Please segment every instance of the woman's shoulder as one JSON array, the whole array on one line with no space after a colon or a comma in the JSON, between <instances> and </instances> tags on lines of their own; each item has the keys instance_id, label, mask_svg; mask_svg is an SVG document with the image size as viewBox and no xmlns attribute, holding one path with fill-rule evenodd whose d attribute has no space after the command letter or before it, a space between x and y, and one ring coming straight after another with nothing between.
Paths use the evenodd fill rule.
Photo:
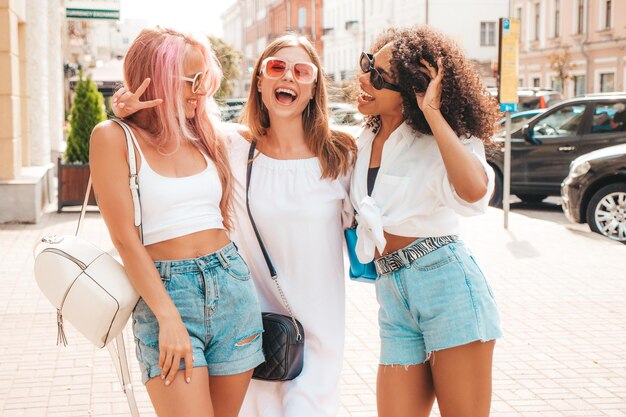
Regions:
<instances>
[{"instance_id":1,"label":"woman's shoulder","mask_svg":"<svg viewBox=\"0 0 626 417\"><path fill-rule=\"evenodd\" d=\"M112 120L106 120L95 126L92 132L90 140L90 145L93 150L94 147L104 151L109 150L114 152L118 150L125 151L126 149L125 131L118 123Z\"/></svg>"},{"instance_id":2,"label":"woman's shoulder","mask_svg":"<svg viewBox=\"0 0 626 417\"><path fill-rule=\"evenodd\" d=\"M219 129L223 136L231 159L247 157L250 144L250 135L248 129L244 125L236 123L225 122L220 125Z\"/></svg>"},{"instance_id":3,"label":"woman's shoulder","mask_svg":"<svg viewBox=\"0 0 626 417\"><path fill-rule=\"evenodd\" d=\"M235 141L242 141L250 142L250 133L246 126L238 123L228 122L222 122L218 128L227 139L232 142Z\"/></svg>"}]
</instances>

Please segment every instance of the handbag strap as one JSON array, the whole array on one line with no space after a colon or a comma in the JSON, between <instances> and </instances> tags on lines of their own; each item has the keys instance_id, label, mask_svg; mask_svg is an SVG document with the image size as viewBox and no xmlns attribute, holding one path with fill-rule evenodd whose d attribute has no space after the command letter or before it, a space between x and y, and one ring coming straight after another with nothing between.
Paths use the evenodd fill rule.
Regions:
<instances>
[{"instance_id":1,"label":"handbag strap","mask_svg":"<svg viewBox=\"0 0 626 417\"><path fill-rule=\"evenodd\" d=\"M247 164L246 181L246 204L247 212L263 255L268 267L271 277L275 284L281 297L283 304L287 310L296 330L297 335L296 340L301 342L302 336L297 323L287 299L278 281L277 274L257 227L251 212L249 202L249 189L255 150L257 142L254 138L250 145Z\"/></svg>"},{"instance_id":2,"label":"handbag strap","mask_svg":"<svg viewBox=\"0 0 626 417\"><path fill-rule=\"evenodd\" d=\"M130 411L132 417L139 417L139 412L132 385L131 375L122 331L115 339L115 345L113 342L106 344L110 354L120 382L122 390L126 396Z\"/></svg>"},{"instance_id":3,"label":"handbag strap","mask_svg":"<svg viewBox=\"0 0 626 417\"><path fill-rule=\"evenodd\" d=\"M133 142L134 135L128 125L122 121L117 119L110 119L119 125L124 131L126 141L129 167L129 183L134 209L134 225L140 229L140 237L143 244L143 235L141 209L139 194L139 186L137 174L137 164ZM78 236L81 228L82 222L85 216L86 210L92 186L92 179L90 174L86 192L79 217L75 235Z\"/></svg>"}]
</instances>

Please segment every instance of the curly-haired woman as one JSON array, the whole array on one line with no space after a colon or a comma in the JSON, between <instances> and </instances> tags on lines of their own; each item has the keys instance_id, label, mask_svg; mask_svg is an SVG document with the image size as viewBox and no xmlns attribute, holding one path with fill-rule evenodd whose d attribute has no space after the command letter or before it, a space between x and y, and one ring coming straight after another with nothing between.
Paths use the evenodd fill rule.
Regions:
<instances>
[{"instance_id":1,"label":"curly-haired woman","mask_svg":"<svg viewBox=\"0 0 626 417\"><path fill-rule=\"evenodd\" d=\"M493 189L494 173L485 160L483 141L488 141L498 116L497 105L481 84L479 76L454 43L427 26L408 29L385 31L375 42L371 54L361 54L359 111L368 116L368 122L359 139L359 151L351 185L351 200L357 212L357 254L363 263L375 260L377 272L376 291L380 306L379 317L381 352L377 386L379 417L428 416L436 397L442 416L488 416L490 407L493 351L496 338L501 336L498 310L489 285L471 253L459 237L459 216L483 214Z\"/></svg>"}]
</instances>

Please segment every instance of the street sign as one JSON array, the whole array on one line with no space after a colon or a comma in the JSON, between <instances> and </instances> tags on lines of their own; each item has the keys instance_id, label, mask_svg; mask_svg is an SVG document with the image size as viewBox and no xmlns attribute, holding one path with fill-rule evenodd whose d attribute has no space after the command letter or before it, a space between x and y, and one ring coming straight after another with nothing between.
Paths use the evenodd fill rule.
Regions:
<instances>
[{"instance_id":1,"label":"street sign","mask_svg":"<svg viewBox=\"0 0 626 417\"><path fill-rule=\"evenodd\" d=\"M517 103L500 103L500 110L503 112L516 112L517 110Z\"/></svg>"},{"instance_id":2,"label":"street sign","mask_svg":"<svg viewBox=\"0 0 626 417\"><path fill-rule=\"evenodd\" d=\"M510 179L511 157L511 112L517 111L517 105L519 100L517 91L518 87L519 47L520 21L517 19L499 18L499 32L498 79L498 94L501 111L505 112L505 138L503 184L502 204L504 216L504 228L508 230L508 218L510 206Z\"/></svg>"},{"instance_id":3,"label":"street sign","mask_svg":"<svg viewBox=\"0 0 626 417\"><path fill-rule=\"evenodd\" d=\"M87 19L109 19L118 20L120 17L120 0L65 0L66 14L66 18Z\"/></svg>"},{"instance_id":4,"label":"street sign","mask_svg":"<svg viewBox=\"0 0 626 417\"><path fill-rule=\"evenodd\" d=\"M517 110L518 97L517 93L518 83L519 51L519 34L520 22L518 19L500 18L500 37L498 67L498 95L501 106L501 111L508 112Z\"/></svg>"}]
</instances>

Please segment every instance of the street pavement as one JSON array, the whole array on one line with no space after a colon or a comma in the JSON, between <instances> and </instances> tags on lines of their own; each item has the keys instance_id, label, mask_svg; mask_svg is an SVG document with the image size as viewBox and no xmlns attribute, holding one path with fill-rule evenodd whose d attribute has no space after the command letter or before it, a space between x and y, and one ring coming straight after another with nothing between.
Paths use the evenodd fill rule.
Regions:
<instances>
[{"instance_id":1,"label":"street pavement","mask_svg":"<svg viewBox=\"0 0 626 417\"><path fill-rule=\"evenodd\" d=\"M580 226L569 226L511 213L508 232L502 228L502 211L490 208L486 215L462 220L462 235L489 278L501 311L504 338L498 341L495 350L492 416L533 416L556 417L626 416L626 246L587 232ZM47 213L38 225L4 224L0 228L0 417L18 417L129 416L128 408L107 350L96 349L68 325L66 331L69 343L67 347L56 347L56 312L41 294L34 280L32 251L37 239L44 234L72 234L76 225L77 213ZM374 287L369 284L348 282L346 347L341 390L342 403L338 417L376 417L375 386L379 343ZM125 332L136 394L142 416L154 416L147 393L141 383L131 333L127 326ZM99 213L92 213L87 216L81 235L106 250L114 251ZM432 416L440 416L435 405Z\"/></svg>"}]
</instances>

